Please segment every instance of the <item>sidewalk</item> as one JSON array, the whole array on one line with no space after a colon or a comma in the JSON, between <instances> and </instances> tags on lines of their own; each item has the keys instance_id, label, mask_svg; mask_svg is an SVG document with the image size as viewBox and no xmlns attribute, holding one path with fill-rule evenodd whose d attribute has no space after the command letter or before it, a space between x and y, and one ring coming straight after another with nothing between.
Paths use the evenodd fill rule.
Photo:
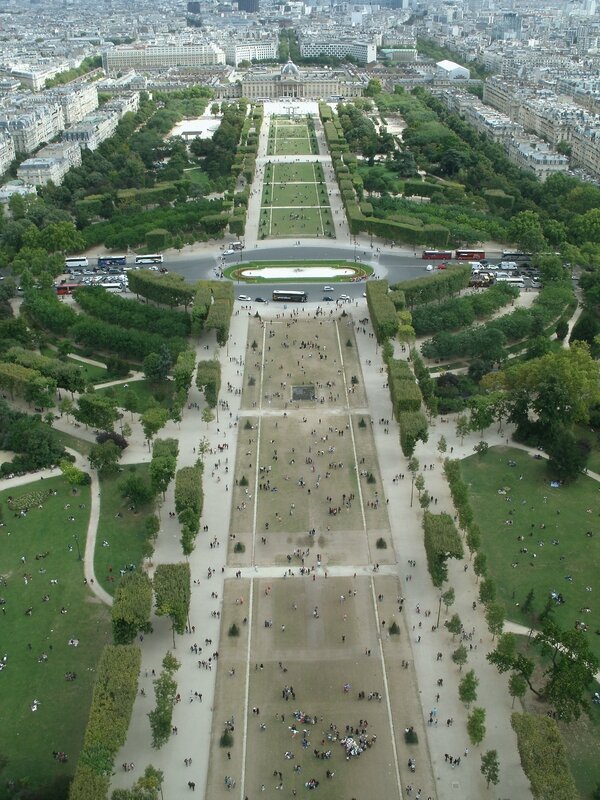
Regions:
<instances>
[{"instance_id":1,"label":"sidewalk","mask_svg":"<svg viewBox=\"0 0 600 800\"><path fill-rule=\"evenodd\" d=\"M473 632L469 660L461 675L451 660L451 653L461 643L444 630L445 612L441 607L440 628L434 632L428 624L421 631L421 641L412 643L415 669L419 677L420 694L424 720L428 719L431 708L436 705L441 722L453 717L454 723L451 730L444 724L427 728L433 770L436 776L439 800L479 800L488 793L480 769L480 755L489 749L497 749L500 761L500 783L494 792L498 797L531 798L529 783L522 770L514 733L510 725L511 701L507 688L508 677L499 675L484 656L493 647L480 603L474 612L471 604L478 599L475 576L468 563L450 560L448 584L456 589L456 601L449 613L458 613L467 632ZM415 491L413 507L410 507L411 478L393 484L393 476L403 471L408 475L407 461L400 452L398 425L393 419L389 390L382 388L388 376L378 371L382 364L375 339L362 334L356 334L370 410L374 422L373 429L385 493L390 499L390 520L400 575L407 600L405 612L409 630L424 619L415 609L430 610L432 623L436 624L441 595L431 583L423 544L422 515ZM475 437L466 437L462 447L455 434L454 424L437 422L430 428L428 444L417 446L415 454L421 463L427 489L437 499L436 512L455 514L436 444L443 433L455 457L472 454ZM485 708L487 736L479 748L471 748L466 729L467 710L458 698L458 683L465 671L475 669L479 682L477 705ZM445 753L462 756L466 747L470 752L458 769L452 769L444 760ZM390 420L388 435L377 421L381 418ZM505 438L490 436L490 444L505 443ZM359 306L355 319L367 314L366 307ZM414 569L408 566L409 559L417 562ZM443 678L443 688L438 690L438 678ZM424 464L433 464L433 469L424 470ZM444 659L437 661L437 654L441 650ZM438 704L435 697L439 690L441 697ZM372 366L364 366L369 359Z\"/></svg>"}]
</instances>

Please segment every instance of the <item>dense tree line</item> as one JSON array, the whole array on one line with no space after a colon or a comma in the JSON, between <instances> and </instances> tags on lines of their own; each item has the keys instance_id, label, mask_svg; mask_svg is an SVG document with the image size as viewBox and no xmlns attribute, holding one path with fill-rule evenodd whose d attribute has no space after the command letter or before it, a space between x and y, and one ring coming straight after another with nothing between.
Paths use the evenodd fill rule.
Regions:
<instances>
[{"instance_id":1,"label":"dense tree line","mask_svg":"<svg viewBox=\"0 0 600 800\"><path fill-rule=\"evenodd\" d=\"M106 800L116 753L125 742L137 689L141 660L140 648L127 645L105 647L96 670L96 678L88 722L81 753L69 794L70 800Z\"/></svg>"},{"instance_id":2,"label":"dense tree line","mask_svg":"<svg viewBox=\"0 0 600 800\"><path fill-rule=\"evenodd\" d=\"M28 415L10 408L6 401L0 399L0 449L16 453L12 461L3 463L0 468L1 474L5 474L39 470L57 464L65 455L64 447L57 442L50 427L41 421L40 417Z\"/></svg>"},{"instance_id":3,"label":"dense tree line","mask_svg":"<svg viewBox=\"0 0 600 800\"><path fill-rule=\"evenodd\" d=\"M83 392L86 382L81 370L78 365L41 355L33 351L18 347L11 347L4 356L6 360L35 370L46 377L52 379L58 387L70 392Z\"/></svg>"},{"instance_id":4,"label":"dense tree line","mask_svg":"<svg viewBox=\"0 0 600 800\"><path fill-rule=\"evenodd\" d=\"M529 308L519 308L506 315L497 318L485 324L456 333L441 331L422 346L422 352L425 357L443 359L462 357L481 359L491 364L502 361L505 354L504 347L506 343L527 340L536 335L541 335L549 324L557 319L572 301L572 291L570 287L557 286L548 286L541 290L535 303Z\"/></svg>"},{"instance_id":5,"label":"dense tree line","mask_svg":"<svg viewBox=\"0 0 600 800\"><path fill-rule=\"evenodd\" d=\"M146 270L129 272L129 286L131 291L137 295L162 305L167 305L171 307L183 306L187 309L194 299L195 291L194 286L186 283L182 275L175 273L170 273L166 275Z\"/></svg>"},{"instance_id":6,"label":"dense tree line","mask_svg":"<svg viewBox=\"0 0 600 800\"><path fill-rule=\"evenodd\" d=\"M243 126L247 116L248 102L241 99L238 103L222 104L222 118L220 126L211 138L204 139L199 137L193 140L190 148L193 154L204 159L204 168L211 179L229 175L234 161Z\"/></svg>"},{"instance_id":7,"label":"dense tree line","mask_svg":"<svg viewBox=\"0 0 600 800\"><path fill-rule=\"evenodd\" d=\"M514 300L519 296L519 289L506 283L498 283L487 289L459 298L452 298L440 303L430 303L417 306L412 309L412 323L417 336L422 336L444 330L452 330L468 327L477 320L488 316Z\"/></svg>"},{"instance_id":8,"label":"dense tree line","mask_svg":"<svg viewBox=\"0 0 600 800\"><path fill-rule=\"evenodd\" d=\"M115 593L114 603L111 607L111 615L114 644L132 644L139 633L147 633L151 630L150 617L152 606L152 585L148 576L142 572L133 572L123 575Z\"/></svg>"},{"instance_id":9,"label":"dense tree line","mask_svg":"<svg viewBox=\"0 0 600 800\"><path fill-rule=\"evenodd\" d=\"M76 291L74 296L81 308L89 315L100 320L127 328L133 328L158 334L167 338L188 336L190 332L190 318L180 312L164 309L144 304L137 301L123 298L108 292L100 286L84 287Z\"/></svg>"},{"instance_id":10,"label":"dense tree line","mask_svg":"<svg viewBox=\"0 0 600 800\"><path fill-rule=\"evenodd\" d=\"M184 554L188 555L194 550L194 541L199 529L204 499L202 482L203 468L202 462L198 461L194 466L184 467L178 470L175 477L175 507L182 530L181 541Z\"/></svg>"}]
</instances>

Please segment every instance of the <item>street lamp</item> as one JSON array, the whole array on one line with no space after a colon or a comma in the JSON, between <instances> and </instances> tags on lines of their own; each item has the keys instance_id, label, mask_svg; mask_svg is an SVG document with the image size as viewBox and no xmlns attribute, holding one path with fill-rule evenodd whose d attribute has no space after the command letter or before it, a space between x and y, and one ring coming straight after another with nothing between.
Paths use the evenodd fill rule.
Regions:
<instances>
[{"instance_id":1,"label":"street lamp","mask_svg":"<svg viewBox=\"0 0 600 800\"><path fill-rule=\"evenodd\" d=\"M416 474L412 473L411 484L411 493L410 506L412 509L413 505L413 499L414 489L415 475Z\"/></svg>"},{"instance_id":2,"label":"street lamp","mask_svg":"<svg viewBox=\"0 0 600 800\"><path fill-rule=\"evenodd\" d=\"M356 263L357 259L357 240L358 239L354 238L354 260Z\"/></svg>"},{"instance_id":3,"label":"street lamp","mask_svg":"<svg viewBox=\"0 0 600 800\"><path fill-rule=\"evenodd\" d=\"M77 534L74 534L74 538L76 545L77 549L78 559L80 561L82 560L81 555L80 547L79 543L78 536Z\"/></svg>"},{"instance_id":4,"label":"street lamp","mask_svg":"<svg viewBox=\"0 0 600 800\"><path fill-rule=\"evenodd\" d=\"M436 625L436 629L439 628L442 599L442 594L440 593L438 609L437 620Z\"/></svg>"}]
</instances>

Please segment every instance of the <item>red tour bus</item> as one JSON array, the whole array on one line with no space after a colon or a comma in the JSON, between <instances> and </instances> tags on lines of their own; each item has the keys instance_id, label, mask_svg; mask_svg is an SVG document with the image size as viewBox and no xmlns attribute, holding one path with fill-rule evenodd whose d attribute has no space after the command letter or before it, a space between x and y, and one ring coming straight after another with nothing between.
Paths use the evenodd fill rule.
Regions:
<instances>
[{"instance_id":1,"label":"red tour bus","mask_svg":"<svg viewBox=\"0 0 600 800\"><path fill-rule=\"evenodd\" d=\"M56 291L57 295L62 296L67 295L71 295L76 289L81 288L82 284L72 283L63 283L56 286Z\"/></svg>"},{"instance_id":2,"label":"red tour bus","mask_svg":"<svg viewBox=\"0 0 600 800\"><path fill-rule=\"evenodd\" d=\"M455 256L456 260L465 261L478 261L482 259L485 259L486 255L485 251L481 250L473 249L457 249Z\"/></svg>"},{"instance_id":3,"label":"red tour bus","mask_svg":"<svg viewBox=\"0 0 600 800\"><path fill-rule=\"evenodd\" d=\"M422 250L422 260L448 260L452 259L452 251L440 250Z\"/></svg>"}]
</instances>

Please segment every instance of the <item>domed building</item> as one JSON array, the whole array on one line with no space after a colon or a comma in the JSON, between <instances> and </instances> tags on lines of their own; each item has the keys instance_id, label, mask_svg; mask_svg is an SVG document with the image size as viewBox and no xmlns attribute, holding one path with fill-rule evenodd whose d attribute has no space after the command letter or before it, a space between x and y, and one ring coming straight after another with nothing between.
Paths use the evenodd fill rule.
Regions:
<instances>
[{"instance_id":1,"label":"domed building","mask_svg":"<svg viewBox=\"0 0 600 800\"><path fill-rule=\"evenodd\" d=\"M362 96L366 84L343 66L332 68L317 67L300 69L291 59L280 68L272 69L256 64L247 70L231 74L229 83L214 87L217 91L219 99L245 97L251 100L323 100L349 98Z\"/></svg>"}]
</instances>

